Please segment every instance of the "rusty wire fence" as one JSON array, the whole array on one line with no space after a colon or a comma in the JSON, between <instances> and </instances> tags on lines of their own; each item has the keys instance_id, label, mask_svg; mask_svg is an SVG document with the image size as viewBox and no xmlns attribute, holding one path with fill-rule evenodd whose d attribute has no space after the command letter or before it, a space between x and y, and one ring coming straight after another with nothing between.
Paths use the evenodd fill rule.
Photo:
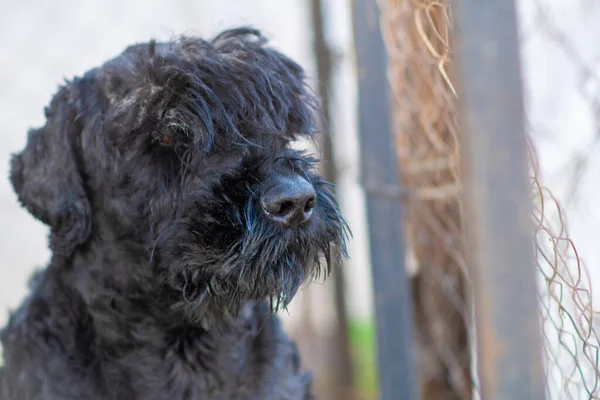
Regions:
<instances>
[{"instance_id":1,"label":"rusty wire fence","mask_svg":"<svg viewBox=\"0 0 600 400\"><path fill-rule=\"evenodd\" d=\"M380 0L381 25L389 60L389 79L392 95L399 170L406 193L404 197L406 241L417 268L412 280L415 321L418 384L422 400L479 398L475 363L474 342L475 338L470 288L471 278L464 241L464 213L461 195L462 183L458 122L456 116L457 94L453 80L453 46L451 10L446 0ZM593 306L592 279L569 234L564 206L544 183L536 149L540 140L567 136L573 133L544 125L547 136L540 138L541 123L528 119L531 190L534 198L535 247L537 258L538 283L544 346L547 397L551 399L600 399L598 318ZM562 48L567 58L582 75L581 83L591 115L598 112L600 90L589 82L597 78L599 70L579 56L560 19L547 14L544 2L538 1L529 9L531 22L522 33L522 46L529 40L528 33L545 36ZM577 159L578 172L585 168L586 163ZM577 184L568 187L571 194L577 190Z\"/></svg>"}]
</instances>

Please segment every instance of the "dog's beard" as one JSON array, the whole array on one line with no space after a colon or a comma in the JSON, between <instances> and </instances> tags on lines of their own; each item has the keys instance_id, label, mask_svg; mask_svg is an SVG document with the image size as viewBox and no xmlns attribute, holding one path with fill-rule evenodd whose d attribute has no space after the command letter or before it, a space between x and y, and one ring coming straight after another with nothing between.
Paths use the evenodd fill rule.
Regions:
<instances>
[{"instance_id":1,"label":"dog's beard","mask_svg":"<svg viewBox=\"0 0 600 400\"><path fill-rule=\"evenodd\" d=\"M298 229L288 229L277 225L259 213L255 198L248 199L246 205L227 218L240 224L240 232L224 250L218 250L195 247L195 251L186 251L185 261L169 277L169 285L174 291L170 308L191 323L210 328L228 323L239 314L241 305L250 300L269 300L273 312L285 309L305 281L326 277L336 261L335 254L346 254L345 243L349 230L332 193L325 189L326 182L320 181L315 184L318 201L318 218L306 227Z\"/></svg>"}]
</instances>

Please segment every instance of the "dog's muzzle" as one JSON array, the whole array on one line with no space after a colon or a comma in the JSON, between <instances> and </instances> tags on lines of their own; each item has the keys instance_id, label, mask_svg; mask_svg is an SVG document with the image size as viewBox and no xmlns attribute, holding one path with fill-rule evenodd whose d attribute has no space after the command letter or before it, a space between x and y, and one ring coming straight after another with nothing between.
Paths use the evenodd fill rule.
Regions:
<instances>
[{"instance_id":1,"label":"dog's muzzle","mask_svg":"<svg viewBox=\"0 0 600 400\"><path fill-rule=\"evenodd\" d=\"M279 176L273 179L267 190L261 195L260 202L263 210L270 219L287 227L295 227L308 223L312 215L316 200L316 193L312 184L302 177L298 175L292 176Z\"/></svg>"}]
</instances>

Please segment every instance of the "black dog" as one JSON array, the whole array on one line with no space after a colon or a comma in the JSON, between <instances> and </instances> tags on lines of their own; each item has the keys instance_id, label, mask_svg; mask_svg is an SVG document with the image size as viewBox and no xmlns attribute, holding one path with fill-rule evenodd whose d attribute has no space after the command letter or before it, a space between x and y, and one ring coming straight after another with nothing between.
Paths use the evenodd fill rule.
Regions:
<instances>
[{"instance_id":1,"label":"black dog","mask_svg":"<svg viewBox=\"0 0 600 400\"><path fill-rule=\"evenodd\" d=\"M347 228L327 183L314 172L315 160L289 146L295 138L312 136L318 129L318 105L305 83L303 70L296 63L268 46L258 30L242 28L223 32L211 41L188 37L167 43L151 43L129 47L123 54L61 88L46 110L47 125L30 132L27 147L12 159L11 182L26 210L51 228L50 245L53 255L50 265L31 280L31 293L1 334L5 361L0 373L1 400L44 399L121 399L125 400L182 399L311 399L310 376L302 371L295 345L284 333L273 311L286 307L303 281L329 272L332 246L343 250Z\"/></svg>"}]
</instances>

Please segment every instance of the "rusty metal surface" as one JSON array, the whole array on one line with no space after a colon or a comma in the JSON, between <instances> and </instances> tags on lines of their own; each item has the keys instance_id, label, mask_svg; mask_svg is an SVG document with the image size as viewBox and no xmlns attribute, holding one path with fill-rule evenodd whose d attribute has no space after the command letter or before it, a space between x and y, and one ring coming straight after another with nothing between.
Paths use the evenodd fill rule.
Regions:
<instances>
[{"instance_id":1,"label":"rusty metal surface","mask_svg":"<svg viewBox=\"0 0 600 400\"><path fill-rule=\"evenodd\" d=\"M391 122L391 109L386 71L387 66L386 53L379 26L379 11L375 0L354 0L353 5L353 23L358 73L358 87L359 105L358 110L361 153L362 183L367 193L367 213L369 229L373 280L375 297L375 311L377 323L378 364L380 400L412 400L416 398L412 328L412 310L405 266L405 253L401 219L401 204L397 195L401 190L395 189L399 183Z\"/></svg>"},{"instance_id":2,"label":"rusty metal surface","mask_svg":"<svg viewBox=\"0 0 600 400\"><path fill-rule=\"evenodd\" d=\"M542 365L541 329L538 310L531 214L532 206L527 174L526 142L516 22L515 1L495 0L453 0L455 28L456 53L465 182L466 227L474 277L476 316L479 352L479 372L483 398L487 400L514 399L535 400L544 398L544 377Z\"/></svg>"}]
</instances>

